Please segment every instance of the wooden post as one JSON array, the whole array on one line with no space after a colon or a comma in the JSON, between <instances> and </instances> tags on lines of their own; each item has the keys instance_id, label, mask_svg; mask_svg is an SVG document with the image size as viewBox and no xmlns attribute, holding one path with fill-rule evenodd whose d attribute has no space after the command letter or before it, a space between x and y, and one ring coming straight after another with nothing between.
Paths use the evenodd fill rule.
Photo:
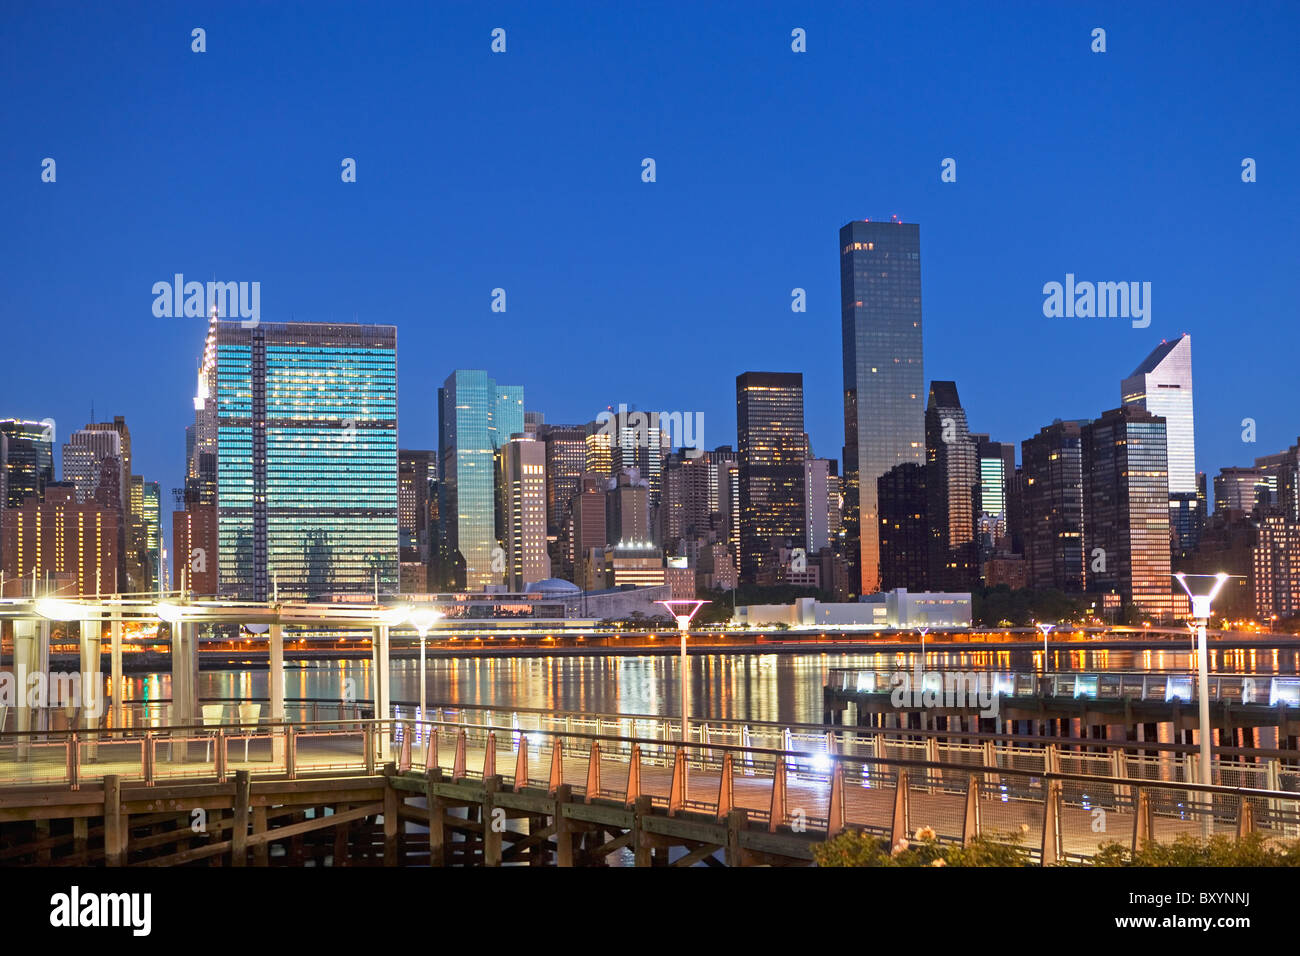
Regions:
<instances>
[{"instance_id":1,"label":"wooden post","mask_svg":"<svg viewBox=\"0 0 1300 956\"><path fill-rule=\"evenodd\" d=\"M651 797L638 795L635 801L633 834L634 866L639 867L652 867L652 849L651 845L642 832L642 819L652 813L652 804Z\"/></svg>"},{"instance_id":2,"label":"wooden post","mask_svg":"<svg viewBox=\"0 0 1300 956\"><path fill-rule=\"evenodd\" d=\"M434 795L431 784L441 781L441 772L435 769L426 773L426 796L428 819L428 836L430 848L430 867L441 867L446 865L445 852L446 834L445 830L446 814L446 802L440 797Z\"/></svg>"},{"instance_id":3,"label":"wooden post","mask_svg":"<svg viewBox=\"0 0 1300 956\"><path fill-rule=\"evenodd\" d=\"M716 805L716 813L719 820L727 819L734 807L734 786L732 756L731 752L727 751L724 756L719 782L719 792Z\"/></svg>"},{"instance_id":4,"label":"wooden post","mask_svg":"<svg viewBox=\"0 0 1300 956\"><path fill-rule=\"evenodd\" d=\"M748 827L748 813L742 808L732 808L727 815L727 841L724 853L724 861L727 866L738 867L743 865L744 854L740 842L740 833Z\"/></svg>"},{"instance_id":5,"label":"wooden post","mask_svg":"<svg viewBox=\"0 0 1300 956\"><path fill-rule=\"evenodd\" d=\"M88 848L88 817L78 816L73 818L74 853L82 857L80 861L82 865L87 864L84 855Z\"/></svg>"},{"instance_id":6,"label":"wooden post","mask_svg":"<svg viewBox=\"0 0 1300 956\"><path fill-rule=\"evenodd\" d=\"M500 867L502 862L502 828L498 829L498 809L495 805L494 796L501 786L501 777L494 775L484 779L485 795L483 807L483 858L485 867ZM504 818L504 808L499 811Z\"/></svg>"},{"instance_id":7,"label":"wooden post","mask_svg":"<svg viewBox=\"0 0 1300 956\"><path fill-rule=\"evenodd\" d=\"M783 756L778 756L775 763L773 780L769 822L769 832L776 832L778 828L785 825L787 813L787 785L785 760Z\"/></svg>"},{"instance_id":8,"label":"wooden post","mask_svg":"<svg viewBox=\"0 0 1300 956\"><path fill-rule=\"evenodd\" d=\"M528 746L528 740L526 734L519 734L517 757L514 778L513 790L518 793L528 784L528 764L527 760Z\"/></svg>"},{"instance_id":9,"label":"wooden post","mask_svg":"<svg viewBox=\"0 0 1300 956\"><path fill-rule=\"evenodd\" d=\"M235 775L235 789L231 836L231 867L245 867L247 860L247 840L251 791L250 773L246 770L236 770ZM224 742L219 739L218 746Z\"/></svg>"},{"instance_id":10,"label":"wooden post","mask_svg":"<svg viewBox=\"0 0 1300 956\"><path fill-rule=\"evenodd\" d=\"M265 805L255 805L253 809L253 834L258 835L264 834L267 829L267 809ZM254 846L253 861L255 866L264 867L269 865L269 841L260 841Z\"/></svg>"},{"instance_id":11,"label":"wooden post","mask_svg":"<svg viewBox=\"0 0 1300 956\"><path fill-rule=\"evenodd\" d=\"M350 865L349 855L349 843L350 821L334 824L333 864L336 868ZM347 812L350 805L345 803L335 804L334 812L336 816Z\"/></svg>"},{"instance_id":12,"label":"wooden post","mask_svg":"<svg viewBox=\"0 0 1300 956\"><path fill-rule=\"evenodd\" d=\"M553 746L548 789L549 794L554 795L558 793L559 786L563 784L562 763L562 743L558 737L553 739Z\"/></svg>"},{"instance_id":13,"label":"wooden post","mask_svg":"<svg viewBox=\"0 0 1300 956\"><path fill-rule=\"evenodd\" d=\"M556 790L553 814L557 851L557 867L574 867L574 834L571 823L564 815L564 806L571 801L571 787L566 784L560 784Z\"/></svg>"},{"instance_id":14,"label":"wooden post","mask_svg":"<svg viewBox=\"0 0 1300 956\"><path fill-rule=\"evenodd\" d=\"M384 807L383 811L384 829L384 866L397 866L398 836L399 819L398 814L398 795L391 778L396 774L396 765L388 762L384 768Z\"/></svg>"},{"instance_id":15,"label":"wooden post","mask_svg":"<svg viewBox=\"0 0 1300 956\"><path fill-rule=\"evenodd\" d=\"M1060 807L1062 795L1061 781L1052 778L1048 783L1045 796L1044 821L1041 852L1043 866L1054 865L1059 862L1061 844L1060 821Z\"/></svg>"},{"instance_id":16,"label":"wooden post","mask_svg":"<svg viewBox=\"0 0 1300 956\"><path fill-rule=\"evenodd\" d=\"M640 750L639 744L633 744L629 760L628 778L625 790L625 806L636 806L641 795Z\"/></svg>"},{"instance_id":17,"label":"wooden post","mask_svg":"<svg viewBox=\"0 0 1300 956\"><path fill-rule=\"evenodd\" d=\"M971 773L968 777L968 787L965 804L962 833L962 840L963 846L968 846L979 835L980 825L979 802L980 779L977 774Z\"/></svg>"},{"instance_id":18,"label":"wooden post","mask_svg":"<svg viewBox=\"0 0 1300 956\"><path fill-rule=\"evenodd\" d=\"M465 777L466 773L466 732L463 728L458 731L452 774L452 781L455 782Z\"/></svg>"},{"instance_id":19,"label":"wooden post","mask_svg":"<svg viewBox=\"0 0 1300 956\"><path fill-rule=\"evenodd\" d=\"M897 778L894 803L891 824L891 835L890 839L891 847L896 845L908 835L908 770L900 768L897 772Z\"/></svg>"},{"instance_id":20,"label":"wooden post","mask_svg":"<svg viewBox=\"0 0 1300 956\"><path fill-rule=\"evenodd\" d=\"M1132 851L1136 853L1141 850L1144 843L1152 839L1152 831L1151 806L1148 790L1143 787L1136 787L1136 795L1134 817L1134 825L1131 846Z\"/></svg>"},{"instance_id":21,"label":"wooden post","mask_svg":"<svg viewBox=\"0 0 1300 956\"><path fill-rule=\"evenodd\" d=\"M593 740L590 745L588 770L584 798L584 802L589 803L600 793L600 750L598 742Z\"/></svg>"},{"instance_id":22,"label":"wooden post","mask_svg":"<svg viewBox=\"0 0 1300 956\"><path fill-rule=\"evenodd\" d=\"M1254 815L1252 806L1247 798L1243 797L1240 799L1237 834L1237 839L1242 839L1254 831Z\"/></svg>"},{"instance_id":23,"label":"wooden post","mask_svg":"<svg viewBox=\"0 0 1300 956\"><path fill-rule=\"evenodd\" d=\"M124 865L126 860L127 822L121 811L121 775L111 774L103 777L104 797L104 832L106 866L119 867Z\"/></svg>"},{"instance_id":24,"label":"wooden post","mask_svg":"<svg viewBox=\"0 0 1300 956\"><path fill-rule=\"evenodd\" d=\"M828 819L827 839L831 839L845 830L846 820L843 765L840 761L836 759L831 779Z\"/></svg>"},{"instance_id":25,"label":"wooden post","mask_svg":"<svg viewBox=\"0 0 1300 956\"><path fill-rule=\"evenodd\" d=\"M482 772L482 777L485 781L490 777L496 776L496 736L494 731L489 731L485 747L484 758Z\"/></svg>"},{"instance_id":26,"label":"wooden post","mask_svg":"<svg viewBox=\"0 0 1300 956\"><path fill-rule=\"evenodd\" d=\"M673 770L670 787L669 806L669 815L672 816L684 809L686 797L686 754L684 748L678 747L675 751Z\"/></svg>"}]
</instances>

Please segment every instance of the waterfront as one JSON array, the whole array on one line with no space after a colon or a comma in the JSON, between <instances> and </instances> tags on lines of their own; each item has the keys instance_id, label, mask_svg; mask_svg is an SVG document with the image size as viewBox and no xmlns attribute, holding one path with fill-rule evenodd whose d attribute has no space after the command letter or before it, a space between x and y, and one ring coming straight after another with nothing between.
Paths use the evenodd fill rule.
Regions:
<instances>
[{"instance_id":1,"label":"waterfront","mask_svg":"<svg viewBox=\"0 0 1300 956\"><path fill-rule=\"evenodd\" d=\"M595 713L677 714L680 710L678 656L631 653L505 657L430 656L427 662L427 699L432 703ZM718 653L690 655L690 712L696 717L816 723L822 720L823 686L832 667L912 669L920 654L916 652L883 650L866 653ZM287 699L354 700L368 698L372 666L368 659L325 661L285 661L285 695ZM1194 660L1190 649L1098 650L1074 647L1052 651L1051 670L1102 671L1191 672ZM1210 649L1211 672L1269 675L1300 674L1300 650L1262 645L1256 649ZM927 650L924 666L928 669L991 670L1041 670L1042 650ZM269 674L264 663L252 662L245 666L200 671L198 691L201 699L267 699ZM170 672L156 671L125 677L127 700L159 700L171 697ZM393 701L412 702L419 698L419 664L414 658L394 658L391 663Z\"/></svg>"}]
</instances>

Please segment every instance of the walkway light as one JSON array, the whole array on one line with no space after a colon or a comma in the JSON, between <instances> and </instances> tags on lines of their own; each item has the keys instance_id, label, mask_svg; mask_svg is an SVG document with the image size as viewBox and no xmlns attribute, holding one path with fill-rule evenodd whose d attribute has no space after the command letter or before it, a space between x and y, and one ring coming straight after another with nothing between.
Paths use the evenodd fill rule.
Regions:
<instances>
[{"instance_id":1,"label":"walkway light","mask_svg":"<svg viewBox=\"0 0 1300 956\"><path fill-rule=\"evenodd\" d=\"M154 606L151 610L159 619L169 624L175 624L181 621L184 615L184 608L178 605L167 603L161 603Z\"/></svg>"},{"instance_id":2,"label":"walkway light","mask_svg":"<svg viewBox=\"0 0 1300 956\"><path fill-rule=\"evenodd\" d=\"M38 614L49 620L64 622L76 620L84 616L88 610L85 606L69 601L53 598L42 598L36 602L35 609Z\"/></svg>"},{"instance_id":3,"label":"walkway light","mask_svg":"<svg viewBox=\"0 0 1300 956\"><path fill-rule=\"evenodd\" d=\"M688 672L687 637L691 620L708 601L692 599L672 599L655 602L665 606L675 619L679 630L681 643L680 652L682 723L682 743L688 743Z\"/></svg>"},{"instance_id":4,"label":"walkway light","mask_svg":"<svg viewBox=\"0 0 1300 956\"><path fill-rule=\"evenodd\" d=\"M1180 572L1173 575L1191 600L1191 616L1196 626L1197 644L1197 671L1199 706L1200 765L1200 783L1209 786L1212 781L1209 698L1208 689L1208 658L1206 628L1211 615L1211 604L1230 576L1222 572L1212 575L1190 575ZM1188 577L1213 580L1206 592L1195 595L1188 583ZM1203 822L1208 827L1208 816Z\"/></svg>"},{"instance_id":5,"label":"walkway light","mask_svg":"<svg viewBox=\"0 0 1300 956\"><path fill-rule=\"evenodd\" d=\"M1048 664L1048 634L1056 627L1055 623L1036 623L1036 627L1042 632L1044 644L1044 666L1043 664L1044 673L1046 673Z\"/></svg>"},{"instance_id":6,"label":"walkway light","mask_svg":"<svg viewBox=\"0 0 1300 956\"><path fill-rule=\"evenodd\" d=\"M428 632L438 620L445 616L443 612L431 607L419 607L410 613L409 622L418 632L420 640L419 677L420 682L419 691L419 712L422 719L426 713L426 664L425 645Z\"/></svg>"}]
</instances>

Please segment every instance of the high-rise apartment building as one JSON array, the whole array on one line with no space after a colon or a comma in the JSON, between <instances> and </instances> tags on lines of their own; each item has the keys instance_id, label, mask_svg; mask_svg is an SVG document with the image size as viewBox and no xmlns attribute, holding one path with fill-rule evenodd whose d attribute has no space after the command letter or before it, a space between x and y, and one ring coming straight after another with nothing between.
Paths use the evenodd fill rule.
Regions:
<instances>
[{"instance_id":1,"label":"high-rise apartment building","mask_svg":"<svg viewBox=\"0 0 1300 956\"><path fill-rule=\"evenodd\" d=\"M807 516L806 549L810 555L834 544L838 535L840 522L841 496L837 460L809 458L804 462L805 506Z\"/></svg>"},{"instance_id":2,"label":"high-rise apartment building","mask_svg":"<svg viewBox=\"0 0 1300 956\"><path fill-rule=\"evenodd\" d=\"M474 591L505 583L504 550L494 563L494 550L501 547L497 516L504 513L504 498L498 502L499 455L511 436L524 433L523 387L519 386L500 386L482 370L458 370L452 373L439 391L440 429L439 509L447 548L464 564L464 587Z\"/></svg>"},{"instance_id":3,"label":"high-rise apartment building","mask_svg":"<svg viewBox=\"0 0 1300 956\"><path fill-rule=\"evenodd\" d=\"M1167 620L1174 612L1169 519L1165 419L1132 403L1104 413L1100 418L1080 428L1084 493L1084 541L1087 590L1119 594L1122 604L1135 606L1144 614Z\"/></svg>"},{"instance_id":4,"label":"high-rise apartment building","mask_svg":"<svg viewBox=\"0 0 1300 956\"><path fill-rule=\"evenodd\" d=\"M570 524L568 534L570 545L569 559L572 565L574 582L585 588L592 588L594 578L593 555L603 550L608 542L605 492L608 479L602 475L588 472L581 476L578 491L571 500L568 511Z\"/></svg>"},{"instance_id":5,"label":"high-rise apartment building","mask_svg":"<svg viewBox=\"0 0 1300 956\"><path fill-rule=\"evenodd\" d=\"M652 544L650 490L648 481L639 475L638 469L632 468L620 472L606 483L606 526L607 544L610 548L621 546L640 548Z\"/></svg>"},{"instance_id":6,"label":"high-rise apartment building","mask_svg":"<svg viewBox=\"0 0 1300 956\"><path fill-rule=\"evenodd\" d=\"M1084 511L1081 430L1086 421L1057 421L1039 430L1037 435L1022 442L1021 488L1023 515L1022 531L1028 586L1037 589L1054 589L1075 593L1084 591Z\"/></svg>"},{"instance_id":7,"label":"high-rise apartment building","mask_svg":"<svg viewBox=\"0 0 1300 956\"><path fill-rule=\"evenodd\" d=\"M75 486L67 482L50 482L45 485L42 497L26 496L18 507L0 509L1 568L8 579L35 577L38 595L54 591L64 596L121 593L126 587L119 577L121 561L119 553L121 510L116 502L80 501Z\"/></svg>"},{"instance_id":8,"label":"high-rise apartment building","mask_svg":"<svg viewBox=\"0 0 1300 956\"><path fill-rule=\"evenodd\" d=\"M1290 520L1300 522L1300 440L1282 452L1256 458L1255 467L1261 469L1270 488L1272 496L1271 504L1276 505Z\"/></svg>"},{"instance_id":9,"label":"high-rise apartment building","mask_svg":"<svg viewBox=\"0 0 1300 956\"><path fill-rule=\"evenodd\" d=\"M214 318L210 323L196 398L194 456L187 488L187 507L200 508L210 496L216 508L216 567L218 592L223 596L265 601L272 595L309 599L336 592L395 591L398 586L396 331L394 327L330 323L260 323L252 328ZM190 529L201 534L206 521L194 521ZM202 543L204 564L214 561Z\"/></svg>"},{"instance_id":10,"label":"high-rise apartment building","mask_svg":"<svg viewBox=\"0 0 1300 956\"><path fill-rule=\"evenodd\" d=\"M880 590L879 515L876 497L877 478L899 463L925 461L924 401L925 395L922 347L921 275L919 226L910 222L849 222L839 231L845 432L844 457L844 525L851 577L856 575L862 595Z\"/></svg>"},{"instance_id":11,"label":"high-rise apartment building","mask_svg":"<svg viewBox=\"0 0 1300 956\"><path fill-rule=\"evenodd\" d=\"M783 547L803 547L806 539L806 513L804 479L806 440L804 429L803 384L802 373L746 372L737 377L738 462L740 490L740 571L742 580L756 581L762 573L775 571L775 555Z\"/></svg>"},{"instance_id":12,"label":"high-rise apartment building","mask_svg":"<svg viewBox=\"0 0 1300 956\"><path fill-rule=\"evenodd\" d=\"M977 445L970 435L965 412L960 402L955 382L937 380L931 384L925 417L927 468L928 517L930 529L930 585L940 591L967 591L977 582L979 565L976 532L975 498L979 483L979 467Z\"/></svg>"}]
</instances>

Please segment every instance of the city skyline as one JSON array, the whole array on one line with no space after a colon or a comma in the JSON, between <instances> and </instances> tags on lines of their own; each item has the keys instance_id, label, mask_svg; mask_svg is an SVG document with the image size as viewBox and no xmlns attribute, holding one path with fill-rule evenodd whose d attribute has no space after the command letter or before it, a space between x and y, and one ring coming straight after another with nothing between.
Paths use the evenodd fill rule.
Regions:
<instances>
[{"instance_id":1,"label":"city skyline","mask_svg":"<svg viewBox=\"0 0 1300 956\"><path fill-rule=\"evenodd\" d=\"M35 18L15 18L11 75L102 73L103 85L68 96L57 116L37 89L15 89L0 188L25 241L14 245L6 305L10 348L29 356L66 342L64 387L49 390L35 363L21 363L0 386L5 415L58 422L58 442L90 420L122 413L136 432L136 471L170 491L183 483L176 441L203 319L154 317L152 286L179 273L197 279L259 283L265 320L356 321L401 326L402 444L436 447L435 387L452 369L490 367L501 380L521 382L550 421L587 422L612 398L704 412L712 444L735 443L731 380L746 368L803 372L813 454L840 458L843 426L831 229L865 218L923 223L926 375L958 382L973 429L1013 443L1042 427L1041 408L1067 421L1113 406L1115 383L1160 341L1188 331L1198 339L1198 462L1208 474L1290 445L1300 429L1285 417L1296 236L1288 223L1298 187L1284 173L1298 136L1284 113L1297 88L1280 29L1261 33L1227 12L1208 6L1187 10L1038 11L1031 23L1009 11L948 11L937 34L905 11L829 8L795 16L762 9L740 22L720 11L592 11L577 33L518 8L502 14L509 52L492 58L488 23L471 11L445 11L436 27L414 8L349 24L344 45L338 17L227 9L209 15L207 53L190 52L188 24L125 35L118 17L92 9L51 33ZM1109 319L1046 319L1041 287L1064 276L1151 282L1155 299L1148 329ZM593 340L672 344L676 375L640 359L589 363L581 383L534 347L585 327ZM895 94L864 104L850 54L866 41ZM368 108L401 90L444 117L437 130ZM1052 132L1085 117L1106 117L1105 149L1070 150ZM345 46L356 60L381 54L389 71L328 80L327 62ZM157 126L97 132L107 103L160 117ZM213 129L281 143L273 155L231 155ZM500 224L541 228L545 241L502 246ZM607 238L623 222L637 223L637 255L621 255ZM406 43L411 16L429 24L434 48ZM1108 28L1108 52L1090 52L1094 18ZM142 64L139 81L116 76L119 57ZM967 70L999 77L987 91L969 85ZM842 118L866 110L870 128L843 130ZM1006 402L1007 374L1034 402ZM40 160L58 160L57 182L40 182ZM1242 158L1258 161L1258 182L1241 182ZM807 30L807 53L790 50L792 27ZM339 180L344 157L357 160L357 182ZM657 159L656 182L641 181L643 157ZM1257 422L1256 444L1240 441L1245 417ZM791 312L791 290L805 290L807 312ZM942 182L942 160L956 159L956 182ZM495 288L506 291L507 312L492 312ZM1206 34L1218 44L1210 62L1201 53ZM286 62L283 77L259 65Z\"/></svg>"}]
</instances>

